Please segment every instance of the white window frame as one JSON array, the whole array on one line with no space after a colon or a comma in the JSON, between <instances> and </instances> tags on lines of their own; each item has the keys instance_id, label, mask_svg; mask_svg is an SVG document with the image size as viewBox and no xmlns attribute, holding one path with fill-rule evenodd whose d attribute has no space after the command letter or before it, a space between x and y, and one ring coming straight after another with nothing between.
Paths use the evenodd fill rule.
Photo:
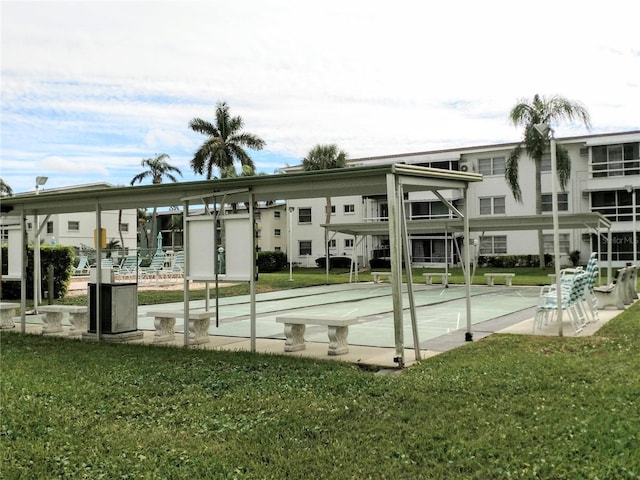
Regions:
<instances>
[{"instance_id":1,"label":"white window frame","mask_svg":"<svg viewBox=\"0 0 640 480\"><path fill-rule=\"evenodd\" d=\"M311 224L312 222L312 208L310 207L301 207L299 208L298 209L298 224ZM306 213L308 210L308 220L306 220L307 216ZM303 214L304 211L304 216Z\"/></svg>"},{"instance_id":2,"label":"white window frame","mask_svg":"<svg viewBox=\"0 0 640 480\"><path fill-rule=\"evenodd\" d=\"M298 248L299 256L313 255L312 254L312 240L299 240L298 243Z\"/></svg>"},{"instance_id":3,"label":"white window frame","mask_svg":"<svg viewBox=\"0 0 640 480\"><path fill-rule=\"evenodd\" d=\"M479 197L479 215L483 216L494 215L506 215L506 196L495 196L493 197ZM485 210L483 213L483 209Z\"/></svg>"},{"instance_id":4,"label":"white window frame","mask_svg":"<svg viewBox=\"0 0 640 480\"><path fill-rule=\"evenodd\" d=\"M355 213L355 204L345 204L343 207L343 213L346 215L354 215Z\"/></svg>"},{"instance_id":5,"label":"white window frame","mask_svg":"<svg viewBox=\"0 0 640 480\"><path fill-rule=\"evenodd\" d=\"M504 175L506 166L506 159L503 155L499 157L487 157L478 159L478 172L486 176L491 176Z\"/></svg>"},{"instance_id":6,"label":"white window frame","mask_svg":"<svg viewBox=\"0 0 640 480\"><path fill-rule=\"evenodd\" d=\"M557 193L558 211L569 211L569 201L568 192ZM543 193L541 196L541 204L542 212L552 212L552 193Z\"/></svg>"},{"instance_id":7,"label":"white window frame","mask_svg":"<svg viewBox=\"0 0 640 480\"><path fill-rule=\"evenodd\" d=\"M67 230L70 232L79 232L80 230L80 222L78 221L68 221L67 224Z\"/></svg>"},{"instance_id":8,"label":"white window frame","mask_svg":"<svg viewBox=\"0 0 640 480\"><path fill-rule=\"evenodd\" d=\"M508 250L507 245L507 235L497 235L495 236L482 236L480 240L479 255L496 255L507 254Z\"/></svg>"}]
</instances>

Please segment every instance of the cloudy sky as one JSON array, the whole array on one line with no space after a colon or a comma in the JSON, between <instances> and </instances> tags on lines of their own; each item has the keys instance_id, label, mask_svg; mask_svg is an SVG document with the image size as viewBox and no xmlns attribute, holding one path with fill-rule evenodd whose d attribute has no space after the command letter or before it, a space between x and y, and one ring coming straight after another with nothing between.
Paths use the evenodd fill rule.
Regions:
<instances>
[{"instance_id":1,"label":"cloudy sky","mask_svg":"<svg viewBox=\"0 0 640 480\"><path fill-rule=\"evenodd\" d=\"M522 132L508 123L508 111L518 100L539 94L558 94L583 103L592 115L592 134L640 129L640 36L637 29L638 7L627 1L589 2L575 0L526 2L451 0L447 2L356 0L65 1L1 1L1 126L0 175L16 192L33 191L36 174L50 177L45 189L101 181L123 186L142 170L141 160L166 152L187 180L204 179L191 172L189 162L204 138L187 127L194 116L213 121L216 102L225 100L245 122L245 130L265 139L266 149L252 154L260 172L271 173L287 164L294 165L317 143L336 143L353 158L518 141ZM590 133L579 125L556 125L557 137Z\"/></svg>"}]
</instances>

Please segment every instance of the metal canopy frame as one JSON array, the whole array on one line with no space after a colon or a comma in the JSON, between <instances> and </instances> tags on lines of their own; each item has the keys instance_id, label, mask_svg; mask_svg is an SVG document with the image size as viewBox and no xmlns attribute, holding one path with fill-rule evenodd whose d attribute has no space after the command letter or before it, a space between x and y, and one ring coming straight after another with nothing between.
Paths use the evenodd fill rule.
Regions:
<instances>
[{"instance_id":1,"label":"metal canopy frame","mask_svg":"<svg viewBox=\"0 0 640 480\"><path fill-rule=\"evenodd\" d=\"M252 219L254 202L326 197L386 195L389 203L389 221L386 225L392 249L391 273L397 364L404 367L404 354L402 292L402 253L408 254L407 245L403 238L410 230L403 213L402 200L405 192L461 189L466 197L469 183L482 180L483 175L402 164L387 164L367 167L351 167L339 169L260 176L228 178L202 181L120 187L91 186L17 195L2 198L1 211L4 216L19 216L22 220L28 215L41 215L83 212L95 212L97 229L101 222L101 212L124 209L165 207L189 204L189 199L223 198L226 203L247 202ZM251 308L251 345L254 352L256 335L255 280L250 282ZM21 312L23 333L25 328L26 289L22 288ZM467 316L470 323L470 285L467 267ZM468 232L469 218L463 211L463 230ZM97 289L99 293L101 284L100 266L98 262ZM419 358L419 345L416 337L415 342L416 357ZM415 324L415 307L411 304L412 320ZM99 296L96 300L97 313L100 309ZM98 340L101 320L97 318ZM26 261L22 269L26 278ZM250 272L250 278L254 279L254 272ZM185 313L189 309L185 303ZM255 252L255 234L253 241Z\"/></svg>"}]
</instances>

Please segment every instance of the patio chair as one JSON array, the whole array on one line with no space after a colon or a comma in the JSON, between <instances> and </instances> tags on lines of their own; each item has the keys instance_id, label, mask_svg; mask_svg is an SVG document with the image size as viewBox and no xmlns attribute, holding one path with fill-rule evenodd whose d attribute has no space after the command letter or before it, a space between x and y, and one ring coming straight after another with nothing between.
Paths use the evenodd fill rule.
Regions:
<instances>
[{"instance_id":1,"label":"patio chair","mask_svg":"<svg viewBox=\"0 0 640 480\"><path fill-rule=\"evenodd\" d=\"M586 268L587 280L584 291L583 300L587 307L591 315L592 320L596 322L599 321L598 306L598 300L594 293L595 281L598 276L599 270L597 259L597 253L593 252L590 256Z\"/></svg>"},{"instance_id":2,"label":"patio chair","mask_svg":"<svg viewBox=\"0 0 640 480\"><path fill-rule=\"evenodd\" d=\"M110 258L106 258L101 260L101 268L104 269L113 269L114 267L113 260Z\"/></svg>"},{"instance_id":3,"label":"patio chair","mask_svg":"<svg viewBox=\"0 0 640 480\"><path fill-rule=\"evenodd\" d=\"M140 276L141 280L159 279L162 278L162 270L164 269L165 259L166 257L164 253L157 253L152 259L150 265L147 267L142 269Z\"/></svg>"},{"instance_id":4,"label":"patio chair","mask_svg":"<svg viewBox=\"0 0 640 480\"><path fill-rule=\"evenodd\" d=\"M171 259L171 263L169 267L161 269L160 274L163 278L181 278L184 273L185 257L183 251L176 253Z\"/></svg>"},{"instance_id":5,"label":"patio chair","mask_svg":"<svg viewBox=\"0 0 640 480\"><path fill-rule=\"evenodd\" d=\"M89 264L88 257L86 256L81 256L79 260L78 266L74 267L73 275L88 275L90 270L89 269Z\"/></svg>"},{"instance_id":6,"label":"patio chair","mask_svg":"<svg viewBox=\"0 0 640 480\"><path fill-rule=\"evenodd\" d=\"M568 314L576 333L580 332L586 323L586 314L580 303L588 278L587 273L576 269L575 273L564 275L561 279L560 285L561 291L561 305L557 306L557 290L554 284L542 287L539 297L538 306L534 320L533 331L537 328L542 328L543 324L547 324L555 319L559 307Z\"/></svg>"},{"instance_id":7,"label":"patio chair","mask_svg":"<svg viewBox=\"0 0 640 480\"><path fill-rule=\"evenodd\" d=\"M124 257L119 267L118 271L118 275L124 279L136 279L141 260L137 255L132 255Z\"/></svg>"}]
</instances>

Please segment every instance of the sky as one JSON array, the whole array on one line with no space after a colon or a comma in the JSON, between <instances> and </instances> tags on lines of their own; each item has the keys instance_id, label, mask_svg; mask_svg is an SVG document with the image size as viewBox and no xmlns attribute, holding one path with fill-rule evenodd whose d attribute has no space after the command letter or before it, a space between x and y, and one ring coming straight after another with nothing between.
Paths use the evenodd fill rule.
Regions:
<instances>
[{"instance_id":1,"label":"sky","mask_svg":"<svg viewBox=\"0 0 640 480\"><path fill-rule=\"evenodd\" d=\"M189 162L206 137L189 130L189 121L196 116L213 122L217 102L226 101L232 114L243 118L245 130L265 140L265 150L250 153L259 171L270 174L288 165L297 165L316 144L335 144L355 158L520 141L523 132L508 121L509 111L518 101L540 95L560 95L583 104L592 116L591 131L578 123L554 125L556 137L640 130L640 36L637 29L638 7L627 1L541 0L537 2L450 0L446 2L358 0L58 1L0 1L1 43L0 176L16 193L34 191L36 175L49 177L45 189L101 182L125 186L142 170L141 160L165 153L186 181L206 178L193 173Z\"/></svg>"}]
</instances>

